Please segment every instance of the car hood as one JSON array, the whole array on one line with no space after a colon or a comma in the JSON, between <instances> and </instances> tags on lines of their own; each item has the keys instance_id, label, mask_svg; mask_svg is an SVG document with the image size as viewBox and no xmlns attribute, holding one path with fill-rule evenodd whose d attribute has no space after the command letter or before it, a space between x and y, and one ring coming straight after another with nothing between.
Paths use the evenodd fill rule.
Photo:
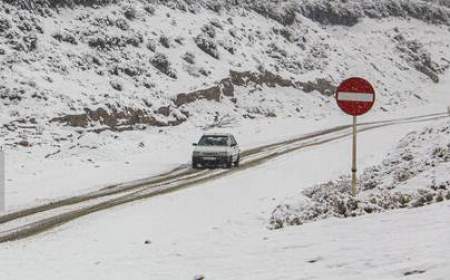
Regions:
<instances>
[{"instance_id":1,"label":"car hood","mask_svg":"<svg viewBox=\"0 0 450 280\"><path fill-rule=\"evenodd\" d=\"M215 153L226 152L228 151L228 147L224 146L197 146L194 148L194 152L207 153Z\"/></svg>"}]
</instances>

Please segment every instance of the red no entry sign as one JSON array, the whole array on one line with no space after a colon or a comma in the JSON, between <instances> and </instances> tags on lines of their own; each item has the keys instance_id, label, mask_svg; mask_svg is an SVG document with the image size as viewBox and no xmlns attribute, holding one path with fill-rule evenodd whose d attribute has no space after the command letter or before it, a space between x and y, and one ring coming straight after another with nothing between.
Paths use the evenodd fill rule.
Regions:
<instances>
[{"instance_id":1,"label":"red no entry sign","mask_svg":"<svg viewBox=\"0 0 450 280\"><path fill-rule=\"evenodd\" d=\"M375 101L375 92L372 86L369 82L364 79L356 77L354 77L346 80L341 83L337 89L335 95L337 102L338 106L346 113L353 116L358 116L363 114L369 111L372 107Z\"/></svg>"}]
</instances>

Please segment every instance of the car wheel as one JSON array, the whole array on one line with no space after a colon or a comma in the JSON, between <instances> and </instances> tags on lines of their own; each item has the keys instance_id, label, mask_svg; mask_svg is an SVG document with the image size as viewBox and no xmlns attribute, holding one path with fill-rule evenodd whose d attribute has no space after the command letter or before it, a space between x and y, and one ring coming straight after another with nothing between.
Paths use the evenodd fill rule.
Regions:
<instances>
[{"instance_id":1,"label":"car wheel","mask_svg":"<svg viewBox=\"0 0 450 280\"><path fill-rule=\"evenodd\" d=\"M240 156L238 156L236 161L235 162L235 167L239 167L240 161Z\"/></svg>"},{"instance_id":2,"label":"car wheel","mask_svg":"<svg viewBox=\"0 0 450 280\"><path fill-rule=\"evenodd\" d=\"M199 164L195 161L193 161L192 164L192 168L194 169L198 169L199 168Z\"/></svg>"}]
</instances>

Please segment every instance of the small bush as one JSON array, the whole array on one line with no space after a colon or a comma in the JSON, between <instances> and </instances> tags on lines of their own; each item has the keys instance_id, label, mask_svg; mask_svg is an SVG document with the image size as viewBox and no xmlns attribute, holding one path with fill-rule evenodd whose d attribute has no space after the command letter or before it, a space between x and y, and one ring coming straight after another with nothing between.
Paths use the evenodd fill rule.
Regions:
<instances>
[{"instance_id":1,"label":"small bush","mask_svg":"<svg viewBox=\"0 0 450 280\"><path fill-rule=\"evenodd\" d=\"M122 91L123 90L123 86L122 85L119 81L113 80L109 82L111 83L110 84L112 88L118 91Z\"/></svg>"},{"instance_id":2,"label":"small bush","mask_svg":"<svg viewBox=\"0 0 450 280\"><path fill-rule=\"evenodd\" d=\"M170 63L166 55L161 53L157 53L154 57L152 57L150 61L153 66L163 73L172 78L176 79L178 77L177 76L174 70L170 68Z\"/></svg>"},{"instance_id":3,"label":"small bush","mask_svg":"<svg viewBox=\"0 0 450 280\"><path fill-rule=\"evenodd\" d=\"M233 45L233 42L231 41L219 41L219 45L221 46L231 54L235 55L236 50Z\"/></svg>"},{"instance_id":4,"label":"small bush","mask_svg":"<svg viewBox=\"0 0 450 280\"><path fill-rule=\"evenodd\" d=\"M155 9L154 7L150 5L146 5L145 7L144 5L144 9L148 14L153 15L155 14Z\"/></svg>"},{"instance_id":5,"label":"small bush","mask_svg":"<svg viewBox=\"0 0 450 280\"><path fill-rule=\"evenodd\" d=\"M218 19L214 19L210 21L210 24L215 27L220 29L223 30L223 26L222 25L219 21Z\"/></svg>"},{"instance_id":6,"label":"small bush","mask_svg":"<svg viewBox=\"0 0 450 280\"><path fill-rule=\"evenodd\" d=\"M153 52L157 51L156 50L156 44L155 40L150 39L150 41L149 39L146 45L147 49L148 49Z\"/></svg>"},{"instance_id":7,"label":"small bush","mask_svg":"<svg viewBox=\"0 0 450 280\"><path fill-rule=\"evenodd\" d=\"M215 38L216 36L216 32L213 25L211 24L205 24L201 29L203 33L207 35L207 36L211 38Z\"/></svg>"},{"instance_id":8,"label":"small bush","mask_svg":"<svg viewBox=\"0 0 450 280\"><path fill-rule=\"evenodd\" d=\"M190 64L195 64L195 55L189 52L187 52L183 55L182 59L183 57L183 61L184 60Z\"/></svg>"},{"instance_id":9,"label":"small bush","mask_svg":"<svg viewBox=\"0 0 450 280\"><path fill-rule=\"evenodd\" d=\"M115 21L115 26L120 29L124 31L128 30L129 29L129 25L125 19L121 18Z\"/></svg>"},{"instance_id":10,"label":"small bush","mask_svg":"<svg viewBox=\"0 0 450 280\"><path fill-rule=\"evenodd\" d=\"M0 19L0 32L4 32L11 28L11 26L10 22L6 19Z\"/></svg>"},{"instance_id":11,"label":"small bush","mask_svg":"<svg viewBox=\"0 0 450 280\"><path fill-rule=\"evenodd\" d=\"M168 37L164 35L161 35L159 39L159 41L162 46L166 48L170 48L170 42Z\"/></svg>"},{"instance_id":12,"label":"small bush","mask_svg":"<svg viewBox=\"0 0 450 280\"><path fill-rule=\"evenodd\" d=\"M51 35L54 39L60 42L66 42L73 45L77 45L78 43L76 39L73 35L66 33L55 33Z\"/></svg>"},{"instance_id":13,"label":"small bush","mask_svg":"<svg viewBox=\"0 0 450 280\"><path fill-rule=\"evenodd\" d=\"M217 44L212 39L208 38L203 35L200 35L195 38L194 39L196 45L203 51L209 55L216 59L219 59L219 53L217 48Z\"/></svg>"},{"instance_id":14,"label":"small bush","mask_svg":"<svg viewBox=\"0 0 450 280\"><path fill-rule=\"evenodd\" d=\"M137 14L137 12L135 8L133 7L129 7L125 10L124 15L128 20L134 20L136 18Z\"/></svg>"}]
</instances>

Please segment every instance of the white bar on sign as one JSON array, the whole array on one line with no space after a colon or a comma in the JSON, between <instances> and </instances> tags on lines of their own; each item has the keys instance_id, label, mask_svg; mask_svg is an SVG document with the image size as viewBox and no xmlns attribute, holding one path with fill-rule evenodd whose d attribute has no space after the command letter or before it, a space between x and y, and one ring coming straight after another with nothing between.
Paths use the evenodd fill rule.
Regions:
<instances>
[{"instance_id":1,"label":"white bar on sign","mask_svg":"<svg viewBox=\"0 0 450 280\"><path fill-rule=\"evenodd\" d=\"M364 102L373 102L373 99L374 95L372 94L367 93L351 92L339 92L338 96L338 100L341 101L345 101Z\"/></svg>"}]
</instances>

